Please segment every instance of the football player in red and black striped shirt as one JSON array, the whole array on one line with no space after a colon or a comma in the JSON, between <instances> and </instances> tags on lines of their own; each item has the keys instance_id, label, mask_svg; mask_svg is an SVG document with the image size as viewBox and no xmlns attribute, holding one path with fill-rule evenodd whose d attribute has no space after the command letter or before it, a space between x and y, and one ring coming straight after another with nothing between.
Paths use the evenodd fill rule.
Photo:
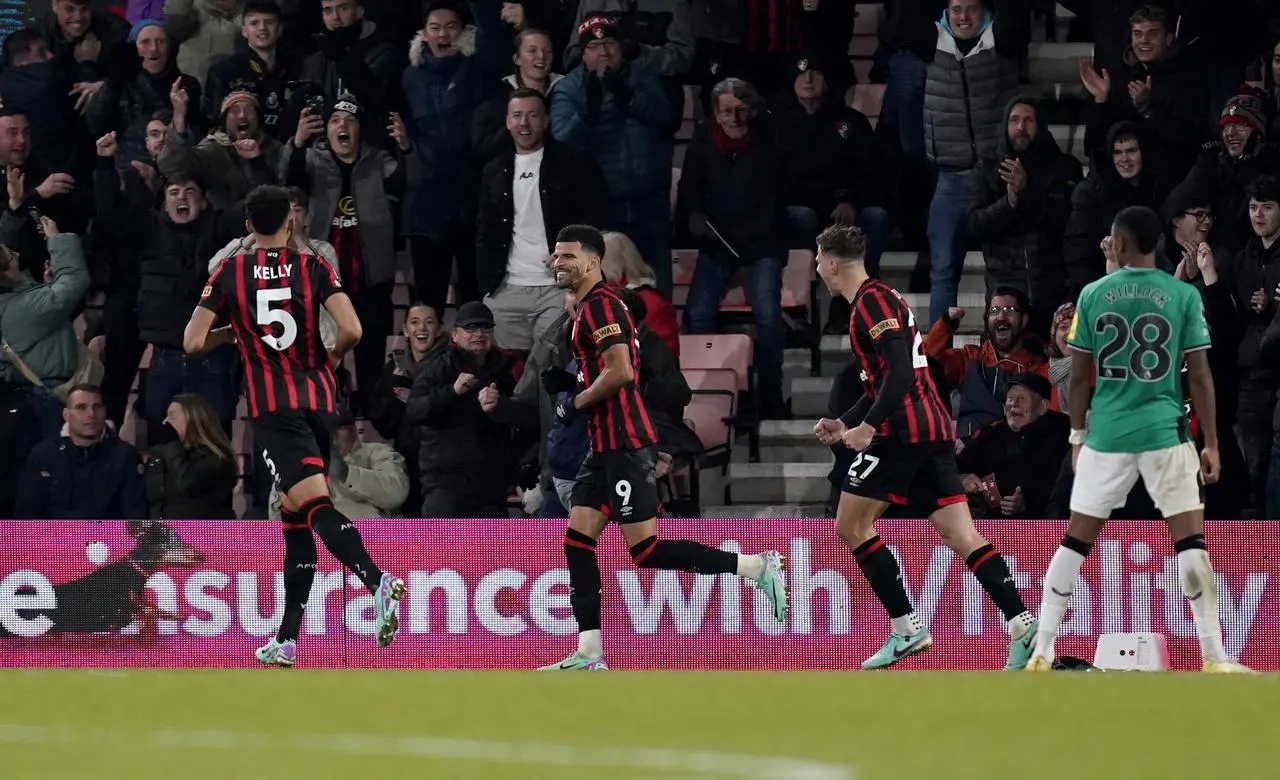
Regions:
<instances>
[{"instance_id":1,"label":"football player in red and black striped shirt","mask_svg":"<svg viewBox=\"0 0 1280 780\"><path fill-rule=\"evenodd\" d=\"M282 516L285 547L284 579L286 603L278 635L257 651L258 660L269 665L293 666L302 612L310 592L317 561L313 529L333 556L359 576L374 595L378 645L388 646L398 630L398 604L404 593L404 581L380 570L371 559L352 521L334 508L327 485L331 437L327 422L335 410L336 384L331 366L360 341L361 325L333 267L321 258L290 249L293 227L290 196L284 188L262 186L251 192L245 202L246 221L256 248L227 257L215 269L183 336L186 353L196 355L233 341L238 345L245 371L254 446L260 449L283 497ZM319 320L322 309L330 314L338 331L332 351L321 342ZM221 314L231 323L221 328L212 327Z\"/></svg>"},{"instance_id":2,"label":"football player in red and black striped shirt","mask_svg":"<svg viewBox=\"0 0 1280 780\"><path fill-rule=\"evenodd\" d=\"M865 577L892 619L892 634L880 651L863 663L863 669L883 668L928 649L932 642L928 629L914 611L905 590L896 558L875 532L874 524L890 504L922 504L931 507L930 521L946 542L964 561L1006 618L1012 638L1007 669L1022 669L1034 646L1035 621L1024 605L1005 561L975 529L957 469L951 417L934 383L911 307L894 288L868 277L864 263L866 241L858 227L831 226L818 237L817 271L833 295L841 295L851 303L850 340L864 386L864 397L837 420L822 418L813 428L820 441L831 446L840 441L858 453L847 474L837 512L836 532L848 545Z\"/></svg>"},{"instance_id":3,"label":"football player in red and black striped shirt","mask_svg":"<svg viewBox=\"0 0 1280 780\"><path fill-rule=\"evenodd\" d=\"M591 226L575 225L564 227L557 236L553 266L557 286L570 291L578 304L570 342L580 373L576 378L561 368L549 368L540 376L546 391L553 396L568 395L555 406L556 417L570 423L578 414L586 414L590 448L572 489L570 520L563 545L570 576L571 604L579 630L578 649L564 660L541 668L545 670L606 670L600 634L601 576L596 557L596 541L610 520L618 522L636 566L708 574L737 574L750 578L772 603L777 621L786 619L787 596L781 555L773 550L759 555L738 555L691 541L658 539L655 519L659 509L655 470L658 453L657 440L638 386L640 356L634 323L622 300L605 284L600 264L606 248L600 231Z\"/></svg>"}]
</instances>

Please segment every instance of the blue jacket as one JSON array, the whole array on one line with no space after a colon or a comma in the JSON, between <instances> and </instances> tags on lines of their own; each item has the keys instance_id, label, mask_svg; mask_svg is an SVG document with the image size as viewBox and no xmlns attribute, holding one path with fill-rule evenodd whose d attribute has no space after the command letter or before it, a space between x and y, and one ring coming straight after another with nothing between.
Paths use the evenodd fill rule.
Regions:
<instances>
[{"instance_id":1,"label":"blue jacket","mask_svg":"<svg viewBox=\"0 0 1280 780\"><path fill-rule=\"evenodd\" d=\"M555 478L570 480L575 479L588 453L590 444L586 424L588 414L580 414L567 424L562 420L553 416L551 427L547 434L546 449L547 464ZM565 369L571 373L577 373L577 362L571 360ZM569 395L563 393L557 395L553 402L557 404Z\"/></svg>"},{"instance_id":2,"label":"blue jacket","mask_svg":"<svg viewBox=\"0 0 1280 780\"><path fill-rule=\"evenodd\" d=\"M437 240L451 222L467 224L475 221L482 161L473 154L471 132L472 116L501 86L500 76L511 66L505 55L510 49L509 41L501 39L506 26L500 19L499 0L478 0L470 6L476 16L477 26L468 26L456 43L460 54L446 58L435 58L419 34L414 36L409 51L410 64L402 76L406 126L421 164L422 175L407 193L403 207L403 233Z\"/></svg>"},{"instance_id":3,"label":"blue jacket","mask_svg":"<svg viewBox=\"0 0 1280 780\"><path fill-rule=\"evenodd\" d=\"M30 451L15 503L15 517L31 519L145 519L149 516L143 472L144 468L138 451L107 429L101 440L86 447L75 446L66 435L64 426L64 436L42 441Z\"/></svg>"},{"instance_id":4,"label":"blue jacket","mask_svg":"<svg viewBox=\"0 0 1280 780\"><path fill-rule=\"evenodd\" d=\"M620 205L659 195L669 198L674 148L666 132L672 119L672 109L658 77L635 62L625 62L621 74L633 94L628 106L619 106L610 90L604 87L599 117L592 123L585 118L587 73L583 66L578 66L558 83L550 98L551 132L557 140L579 145L591 152L603 172L616 212Z\"/></svg>"}]
</instances>

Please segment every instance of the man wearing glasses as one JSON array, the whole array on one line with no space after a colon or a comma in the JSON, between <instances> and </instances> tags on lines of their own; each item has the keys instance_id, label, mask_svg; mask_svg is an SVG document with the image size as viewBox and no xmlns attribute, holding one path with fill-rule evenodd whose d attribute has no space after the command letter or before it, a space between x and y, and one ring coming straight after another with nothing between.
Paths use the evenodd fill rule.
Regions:
<instances>
[{"instance_id":1,"label":"man wearing glasses","mask_svg":"<svg viewBox=\"0 0 1280 780\"><path fill-rule=\"evenodd\" d=\"M952 338L965 314L964 308L952 307L933 326L924 339L924 353L942 367L947 391L959 391L960 399L956 414L956 439L962 439L988 424L1002 418L1006 382L1012 375L1032 371L1048 378L1048 361L1044 346L1039 340L1026 332L1028 318L1025 294L1015 288L998 287L992 296L986 312L986 330L982 344L949 348ZM1059 409L1055 398L1049 408Z\"/></svg>"},{"instance_id":2,"label":"man wearing glasses","mask_svg":"<svg viewBox=\"0 0 1280 780\"><path fill-rule=\"evenodd\" d=\"M499 421L517 381L515 356L493 344L494 316L488 307L479 302L468 302L459 307L448 347L432 354L415 378L406 407L405 424L420 426L419 462L423 500L421 518L506 517L506 492L515 479L516 451L513 428Z\"/></svg>"}]
</instances>

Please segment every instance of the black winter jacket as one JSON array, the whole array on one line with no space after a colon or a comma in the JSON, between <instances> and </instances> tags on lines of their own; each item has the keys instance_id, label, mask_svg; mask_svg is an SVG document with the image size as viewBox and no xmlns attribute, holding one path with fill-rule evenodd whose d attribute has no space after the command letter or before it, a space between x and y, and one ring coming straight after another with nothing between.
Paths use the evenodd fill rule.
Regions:
<instances>
[{"instance_id":1,"label":"black winter jacket","mask_svg":"<svg viewBox=\"0 0 1280 780\"><path fill-rule=\"evenodd\" d=\"M174 520L218 520L235 518L232 502L232 493L239 475L235 460L222 458L202 447L189 447L178 441L172 441L150 449L144 477L151 518Z\"/></svg>"},{"instance_id":2,"label":"black winter jacket","mask_svg":"<svg viewBox=\"0 0 1280 780\"><path fill-rule=\"evenodd\" d=\"M122 252L136 252L139 257L138 327L140 340L161 347L181 350L185 327L207 281L209 259L231 240L243 234L243 218L239 209L218 212L208 207L195 221L185 224L174 224L163 211L153 209L153 194L133 176L124 180L129 184L122 190L113 159L100 157L94 180L95 194L99 207L99 219L120 240Z\"/></svg>"},{"instance_id":3,"label":"black winter jacket","mask_svg":"<svg viewBox=\"0 0 1280 780\"><path fill-rule=\"evenodd\" d=\"M1145 140L1139 126L1130 122L1118 122L1109 131L1105 145L1094 152L1089 173L1076 187L1072 194L1072 206L1064 237L1064 254L1072 296L1077 296L1083 287L1105 275L1105 259L1100 248L1102 238L1110 233L1111 226L1120 211L1131 206L1145 206L1160 214L1169 189L1157 154ZM1122 134L1138 137L1143 159L1141 172L1136 180L1128 181L1121 178L1114 165L1111 152L1117 137Z\"/></svg>"},{"instance_id":4,"label":"black winter jacket","mask_svg":"<svg viewBox=\"0 0 1280 780\"><path fill-rule=\"evenodd\" d=\"M571 224L603 224L607 218L609 202L608 189L602 172L592 156L577 147L557 141L548 134L545 143L543 160L539 170L540 197L549 255L560 229ZM513 197L514 156L514 151L490 162L482 173L476 233L476 265L480 291L486 295L496 292L505 278L511 241L515 206Z\"/></svg>"},{"instance_id":5,"label":"black winter jacket","mask_svg":"<svg viewBox=\"0 0 1280 780\"><path fill-rule=\"evenodd\" d=\"M1101 148L1110 128L1118 121L1129 121L1140 125L1168 161L1172 172L1179 177L1189 170L1195 161L1201 145L1210 135L1206 119L1206 108L1209 91L1205 65L1175 46L1168 55L1148 67L1137 60L1131 48L1124 51L1124 71L1111 73L1111 91L1105 104L1090 101L1086 124L1086 148L1091 152ZM1139 113L1130 97L1128 83L1151 79L1150 103L1145 113Z\"/></svg>"},{"instance_id":6,"label":"black winter jacket","mask_svg":"<svg viewBox=\"0 0 1280 780\"><path fill-rule=\"evenodd\" d=\"M284 144L294 135L300 106L286 106L287 84L296 79L302 64L296 53L282 45L277 48L276 69L269 68L264 60L243 44L240 51L210 68L206 81L207 93L202 112L208 117L219 117L221 104L230 92L246 89L258 97L264 131Z\"/></svg>"},{"instance_id":7,"label":"black winter jacket","mask_svg":"<svg viewBox=\"0 0 1280 780\"><path fill-rule=\"evenodd\" d=\"M105 520L146 519L149 515L145 489L142 477L143 465L138 450L122 441L111 430L105 430L102 439L86 447L77 446L66 436L44 440L35 446L28 457L15 504L15 516L20 518Z\"/></svg>"},{"instance_id":8,"label":"black winter jacket","mask_svg":"<svg viewBox=\"0 0 1280 780\"><path fill-rule=\"evenodd\" d=\"M785 246L787 166L781 151L777 146L775 132L767 117L758 117L752 129L753 142L746 152L723 154L717 146L709 123L701 124L688 146L677 193L675 231L687 235L690 231L690 217L696 214L704 215L741 257L741 262L748 263L764 258L786 258ZM716 238L700 237L679 245L696 246L723 256L726 252Z\"/></svg>"},{"instance_id":9,"label":"black winter jacket","mask_svg":"<svg viewBox=\"0 0 1280 780\"><path fill-rule=\"evenodd\" d=\"M984 427L969 440L957 457L957 468L961 473L977 475L980 479L993 474L1001 497L1012 496L1016 488L1021 488L1025 506L1022 512L1007 517L1016 518L1041 518L1045 514L1062 462L1071 453L1068 438L1070 419L1062 412L1048 411L1041 418L1017 431L1012 430L1003 419ZM993 515L1002 517L997 506Z\"/></svg>"},{"instance_id":10,"label":"black winter jacket","mask_svg":"<svg viewBox=\"0 0 1280 780\"><path fill-rule=\"evenodd\" d=\"M82 175L88 154L87 134L84 121L74 108L74 99L67 96L73 84L54 69L54 62L39 62L5 69L0 75L0 88L5 110L19 112L27 117L30 128L30 162L45 170ZM43 181L31 181L29 176L25 184L32 190Z\"/></svg>"},{"instance_id":11,"label":"black winter jacket","mask_svg":"<svg viewBox=\"0 0 1280 780\"><path fill-rule=\"evenodd\" d=\"M813 115L804 109L792 90L786 90L775 99L772 109L780 153L786 158L787 206L809 206L824 220L839 203L848 203L858 209L888 205L886 157L867 117L860 112L843 104L838 95L830 98Z\"/></svg>"},{"instance_id":12,"label":"black winter jacket","mask_svg":"<svg viewBox=\"0 0 1280 780\"><path fill-rule=\"evenodd\" d=\"M1269 144L1251 143L1240 158L1231 157L1218 142L1208 144L1186 179L1187 184L1196 192L1205 196L1212 205L1216 219L1214 231L1217 239L1232 256L1242 250L1253 235L1248 212L1249 199L1244 192L1257 177L1266 176L1280 177L1280 151Z\"/></svg>"},{"instance_id":13,"label":"black winter jacket","mask_svg":"<svg viewBox=\"0 0 1280 780\"><path fill-rule=\"evenodd\" d=\"M1243 326L1237 354L1239 368L1251 371L1253 377L1273 377L1277 375L1276 364L1260 359L1259 350L1263 334L1272 322L1278 305L1274 301L1274 292L1280 284L1280 241L1276 241L1270 248L1264 248L1261 239L1255 235L1229 266L1223 276L1234 296ZM1251 303L1252 294L1259 289L1265 291L1267 304L1261 312L1254 312Z\"/></svg>"},{"instance_id":14,"label":"black winter jacket","mask_svg":"<svg viewBox=\"0 0 1280 780\"><path fill-rule=\"evenodd\" d=\"M1019 97L1009 101L1000 126L1006 128L1008 115L1016 103L1035 106L1038 122L1038 132L1027 151L1017 152L1011 146L1006 133L1002 131L996 157L984 159L972 177L968 208L968 226L971 236L980 242L987 270L988 289L1008 285L1025 291L1033 308L1055 307L1065 291L1067 278L1063 252L1063 236L1071 211L1071 193L1083 176L1079 160L1062 152L1049 130L1039 101L1035 98ZM1007 187L1000 177L1000 162L1011 157L1019 159L1027 173L1027 183L1015 207L1007 199Z\"/></svg>"},{"instance_id":15,"label":"black winter jacket","mask_svg":"<svg viewBox=\"0 0 1280 780\"><path fill-rule=\"evenodd\" d=\"M494 383L504 398L510 398L518 380L520 364L511 353L494 347L479 365L470 353L451 346L433 355L416 374L405 414L405 424L419 426L419 464L423 494L438 486L447 486L451 491L480 498L501 500L514 480L515 457L512 430L481 409L478 400L479 390ZM478 380L464 395L458 395L452 386L462 372L472 373Z\"/></svg>"},{"instance_id":16,"label":"black winter jacket","mask_svg":"<svg viewBox=\"0 0 1280 780\"><path fill-rule=\"evenodd\" d=\"M118 132L122 159L142 159L145 152L145 128L152 115L159 111L172 109L170 95L174 82L180 78L193 106L199 106L202 93L200 83L196 78L180 72L174 60L161 74L153 75L135 65L121 79L108 82L99 95L90 105L86 115L91 138L98 138L113 130ZM202 133L207 126L205 118L196 111L191 111L188 120L194 134Z\"/></svg>"}]
</instances>

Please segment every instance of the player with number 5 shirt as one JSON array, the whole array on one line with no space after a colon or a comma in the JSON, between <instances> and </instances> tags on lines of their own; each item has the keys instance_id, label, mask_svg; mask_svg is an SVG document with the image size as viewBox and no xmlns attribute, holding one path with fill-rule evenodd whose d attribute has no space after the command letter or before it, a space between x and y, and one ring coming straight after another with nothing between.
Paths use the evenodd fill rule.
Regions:
<instances>
[{"instance_id":1,"label":"player with number 5 shirt","mask_svg":"<svg viewBox=\"0 0 1280 780\"><path fill-rule=\"evenodd\" d=\"M579 632L577 649L562 661L541 667L547 671L606 670L601 635L601 576L596 555L596 542L610 520L618 523L636 566L708 574L737 574L751 579L771 604L777 621L786 620L787 591L782 569L782 557L776 550L757 555L741 555L685 540L658 539L656 519L659 504L656 480L657 442L639 386L640 358L635 322L620 298L604 281L600 263L606 250L602 233L592 226L570 225L558 232L552 266L558 288L570 291L577 305L570 346L580 371L576 377L559 367L550 367L539 376L548 394L559 398L554 414L568 424L580 414L586 415L590 446L572 489L570 518L563 545L570 581L570 601Z\"/></svg>"},{"instance_id":2,"label":"player with number 5 shirt","mask_svg":"<svg viewBox=\"0 0 1280 780\"><path fill-rule=\"evenodd\" d=\"M837 511L836 531L850 549L866 579L891 618L892 633L881 649L862 664L864 669L885 668L931 647L931 633L910 604L895 555L875 533L874 523L891 504L929 506L930 520L943 539L963 560L1006 619L1012 639L1006 669L1022 669L1032 650L1036 621L1026 609L1004 559L975 529L956 465L951 417L934 383L911 307L894 288L868 277L864 262L867 241L858 227L834 225L818 236L817 270L833 295L842 295L851 303L850 341L865 390L862 399L838 419L820 419L813 431L827 446L842 442L859 453L847 473Z\"/></svg>"},{"instance_id":3,"label":"player with number 5 shirt","mask_svg":"<svg viewBox=\"0 0 1280 780\"><path fill-rule=\"evenodd\" d=\"M289 192L281 187L261 186L252 191L245 200L246 223L256 248L227 257L215 269L183 336L186 353L198 355L229 342L236 343L243 360L254 447L260 451L282 495L282 522L285 547L284 576L285 604L279 633L255 653L262 664L291 667L297 662L297 642L301 620L315 574L317 559L313 531L336 558L360 578L374 595L375 630L378 646L389 646L398 631L398 605L406 590L402 580L379 569L371 559L353 522L335 509L329 496L328 471L331 439L329 423L335 410L337 387L332 368L360 339L361 325L333 267L319 257L290 249L294 228ZM319 323L322 309L332 317L337 333L331 351L322 344ZM229 320L228 326L213 328L219 316Z\"/></svg>"}]
</instances>

